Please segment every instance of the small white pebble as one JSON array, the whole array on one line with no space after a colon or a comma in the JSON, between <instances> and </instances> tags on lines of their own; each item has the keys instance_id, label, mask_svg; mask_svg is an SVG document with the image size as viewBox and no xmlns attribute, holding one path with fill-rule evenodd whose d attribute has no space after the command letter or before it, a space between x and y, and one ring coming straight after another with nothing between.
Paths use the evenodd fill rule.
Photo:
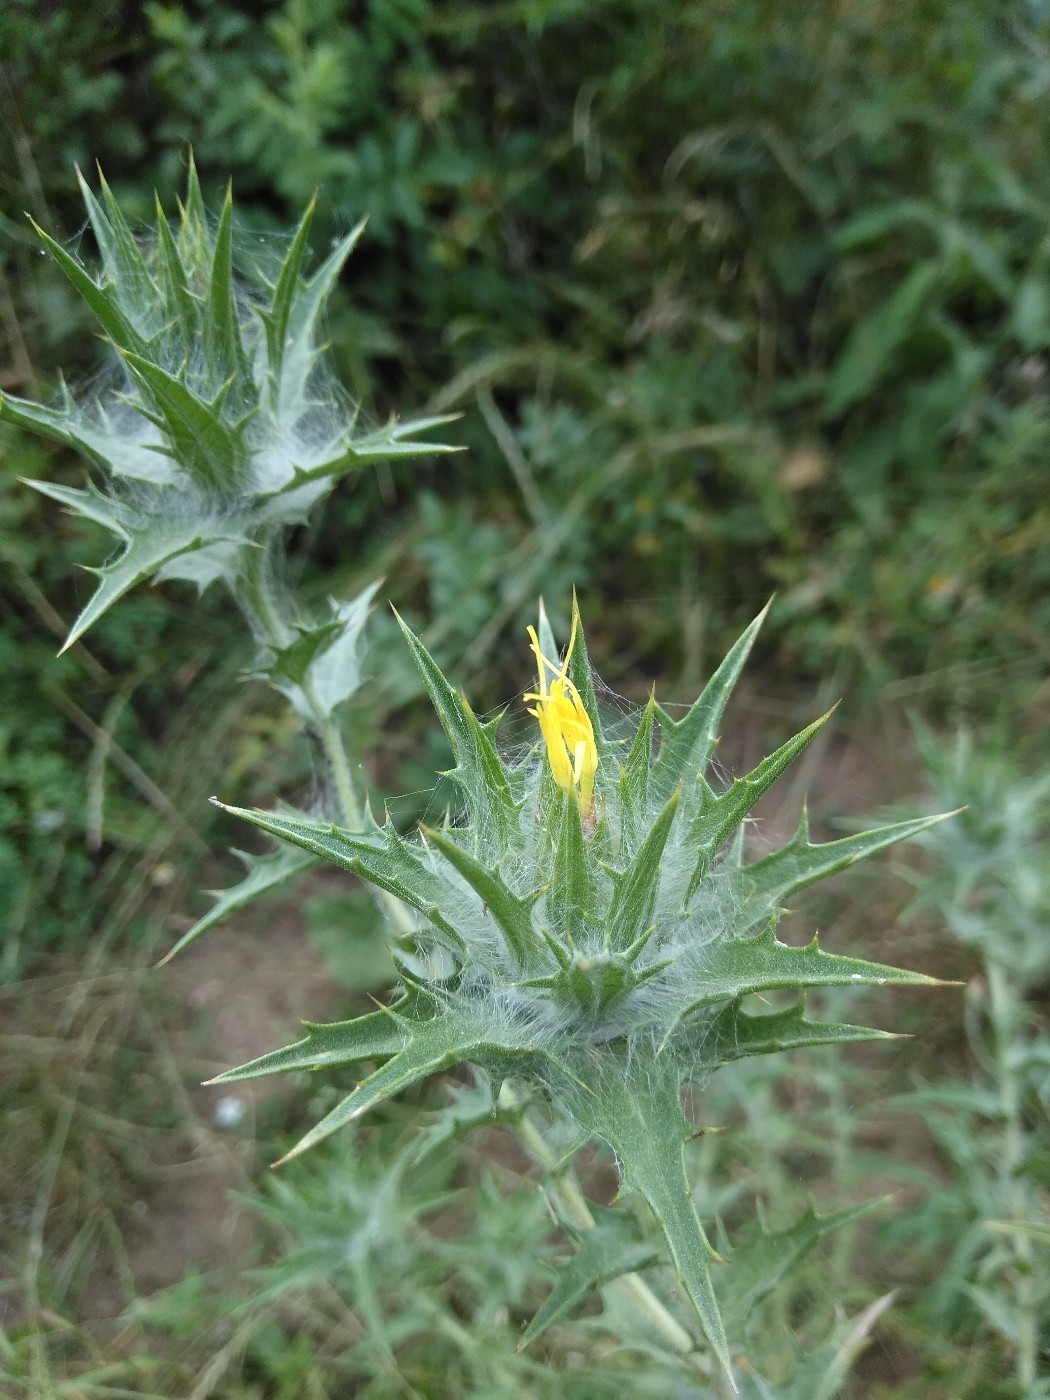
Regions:
<instances>
[{"instance_id":1,"label":"small white pebble","mask_svg":"<svg viewBox=\"0 0 1050 1400\"><path fill-rule=\"evenodd\" d=\"M245 1116L246 1106L242 1099L233 1095L227 1095L220 1099L215 1107L214 1119L216 1126L220 1128L232 1128L238 1126Z\"/></svg>"}]
</instances>

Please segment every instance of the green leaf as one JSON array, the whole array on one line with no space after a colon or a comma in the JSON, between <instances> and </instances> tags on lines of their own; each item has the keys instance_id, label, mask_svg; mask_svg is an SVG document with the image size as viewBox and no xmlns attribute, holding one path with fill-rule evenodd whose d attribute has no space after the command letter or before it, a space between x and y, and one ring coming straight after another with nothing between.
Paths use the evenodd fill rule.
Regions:
<instances>
[{"instance_id":1,"label":"green leaf","mask_svg":"<svg viewBox=\"0 0 1050 1400\"><path fill-rule=\"evenodd\" d=\"M771 921L762 933L754 937L733 937L706 945L699 960L698 981L695 996L681 1012L682 1018L704 1006L762 991L848 985L945 985L937 979L925 975L870 961L827 953L820 948L816 935L807 946L795 947L778 942L775 935L775 921ZM683 988L682 996L691 996L690 988Z\"/></svg>"},{"instance_id":2,"label":"green leaf","mask_svg":"<svg viewBox=\"0 0 1050 1400\"><path fill-rule=\"evenodd\" d=\"M308 1035L288 1046L269 1052L239 1067L227 1071L206 1082L210 1085L229 1083L286 1072L317 1069L397 1055L404 1047L409 1036L401 1021L417 1014L418 998L414 990L410 992L391 1008L381 1009L347 1021L323 1024L304 1022Z\"/></svg>"},{"instance_id":3,"label":"green leaf","mask_svg":"<svg viewBox=\"0 0 1050 1400\"><path fill-rule=\"evenodd\" d=\"M457 1138L476 1128L489 1127L499 1124L515 1125L521 1111L502 1107L494 1095L491 1079L478 1072L472 1085L449 1084L449 1102L437 1110L426 1126L417 1132L406 1149L404 1160L407 1165L415 1165L430 1153L443 1147Z\"/></svg>"},{"instance_id":4,"label":"green leaf","mask_svg":"<svg viewBox=\"0 0 1050 1400\"><path fill-rule=\"evenodd\" d=\"M67 409L57 410L0 392L0 419L82 451L96 460L100 460L96 453L89 448L79 432L79 415Z\"/></svg>"},{"instance_id":5,"label":"green leaf","mask_svg":"<svg viewBox=\"0 0 1050 1400\"><path fill-rule=\"evenodd\" d=\"M604 737L594 684L593 671L589 660L584 629L575 592L573 593L572 622L576 635L567 673L578 693L591 721L600 770L603 764L608 765L611 760L613 747Z\"/></svg>"},{"instance_id":6,"label":"green leaf","mask_svg":"<svg viewBox=\"0 0 1050 1400\"><path fill-rule=\"evenodd\" d=\"M255 856L239 851L234 852L247 867L248 874L235 885L220 891L208 891L216 899L212 909L198 920L177 942L157 966L162 966L206 932L249 903L279 887L317 864L317 857L282 845L277 850L262 856Z\"/></svg>"},{"instance_id":7,"label":"green leaf","mask_svg":"<svg viewBox=\"0 0 1050 1400\"><path fill-rule=\"evenodd\" d=\"M66 506L75 515L94 521L115 534L126 543L130 538L130 523L125 510L119 503L90 485L86 491L59 484L22 478L25 483L41 494L57 501Z\"/></svg>"},{"instance_id":8,"label":"green leaf","mask_svg":"<svg viewBox=\"0 0 1050 1400\"><path fill-rule=\"evenodd\" d=\"M688 790L697 775L704 772L715 750L718 728L728 700L743 670L758 632L771 606L771 601L748 627L723 660L697 700L681 720L675 720L660 705L655 706L660 726L660 745L653 765L650 787L656 801L665 802L680 781Z\"/></svg>"},{"instance_id":9,"label":"green leaf","mask_svg":"<svg viewBox=\"0 0 1050 1400\"><path fill-rule=\"evenodd\" d=\"M607 925L605 948L625 951L640 940L650 926L662 873L662 859L681 796L680 790L676 790L670 797L626 870L613 878L615 891Z\"/></svg>"},{"instance_id":10,"label":"green leaf","mask_svg":"<svg viewBox=\"0 0 1050 1400\"><path fill-rule=\"evenodd\" d=\"M157 244L156 261L167 311L181 334L182 352L192 345L198 333L199 304L191 294L186 282L186 276L175 240L159 199L155 195L155 209Z\"/></svg>"},{"instance_id":11,"label":"green leaf","mask_svg":"<svg viewBox=\"0 0 1050 1400\"><path fill-rule=\"evenodd\" d=\"M814 844L809 841L808 816L803 811L797 832L785 846L758 861L737 870L715 872L714 877L728 880L740 902L732 932L741 933L766 921L783 906L784 900L812 884L900 841L909 839L955 814L949 813L908 820L830 842Z\"/></svg>"},{"instance_id":12,"label":"green leaf","mask_svg":"<svg viewBox=\"0 0 1050 1400\"><path fill-rule=\"evenodd\" d=\"M887 1294L868 1307L864 1312L837 1325L826 1343L804 1358L786 1381L777 1385L775 1392L764 1385L758 1392L762 1399L777 1400L834 1400L847 1380L853 1362L869 1343L871 1330L881 1314L893 1300L893 1294Z\"/></svg>"},{"instance_id":13,"label":"green leaf","mask_svg":"<svg viewBox=\"0 0 1050 1400\"><path fill-rule=\"evenodd\" d=\"M330 600L331 618L310 626L296 624L297 637L289 645L273 653L272 659L257 671L286 695L298 713L309 722L315 721L317 709L326 717L358 690L362 682L362 635L379 582L375 581L346 603Z\"/></svg>"},{"instance_id":14,"label":"green leaf","mask_svg":"<svg viewBox=\"0 0 1050 1400\"><path fill-rule=\"evenodd\" d=\"M201 277L205 272L205 266L200 257L202 249L207 246L207 214L192 152L189 153L185 202L180 202L181 222L179 234L179 246L180 258L188 273Z\"/></svg>"},{"instance_id":15,"label":"green leaf","mask_svg":"<svg viewBox=\"0 0 1050 1400\"><path fill-rule=\"evenodd\" d=\"M914 330L930 293L941 277L940 265L932 260L916 264L888 299L854 326L832 369L827 386L825 412L828 417L836 417L869 393L885 376L895 355Z\"/></svg>"},{"instance_id":16,"label":"green leaf","mask_svg":"<svg viewBox=\"0 0 1050 1400\"><path fill-rule=\"evenodd\" d=\"M709 870L711 862L725 840L807 746L834 712L830 710L765 758L753 771L742 778L735 779L727 791L718 795L701 775L699 780L700 800L699 810L692 816L689 827L689 840L699 847L699 859L685 897L687 903Z\"/></svg>"},{"instance_id":17,"label":"green leaf","mask_svg":"<svg viewBox=\"0 0 1050 1400\"><path fill-rule=\"evenodd\" d=\"M326 717L358 691L362 682L363 636L373 600L380 585L380 579L365 586L353 599L341 602L331 599L332 620L337 626L328 645L321 650L310 663L308 674L313 696L318 706Z\"/></svg>"},{"instance_id":18,"label":"green leaf","mask_svg":"<svg viewBox=\"0 0 1050 1400\"><path fill-rule=\"evenodd\" d=\"M738 1003L733 1003L703 1025L686 1026L686 1036L678 1039L690 1044L699 1059L693 1070L712 1069L746 1057L814 1046L901 1038L896 1034L848 1024L809 1021L805 1017L805 999L782 1012L753 1016L745 1014Z\"/></svg>"},{"instance_id":19,"label":"green leaf","mask_svg":"<svg viewBox=\"0 0 1050 1400\"><path fill-rule=\"evenodd\" d=\"M269 374L275 401L279 393L290 316L296 291L300 287L302 270L308 245L309 234L316 208L316 195L310 201L289 246L273 289L270 305L261 315L266 333Z\"/></svg>"},{"instance_id":20,"label":"green leaf","mask_svg":"<svg viewBox=\"0 0 1050 1400\"><path fill-rule=\"evenodd\" d=\"M170 444L165 450L204 490L221 497L230 497L244 480L248 469L249 451L246 442L247 419L235 425L226 422L222 412L223 390L211 403L202 399L183 382L147 358L122 350L128 369L157 411L145 413L167 436Z\"/></svg>"},{"instance_id":21,"label":"green leaf","mask_svg":"<svg viewBox=\"0 0 1050 1400\"><path fill-rule=\"evenodd\" d=\"M346 1098L307 1133L277 1165L291 1160L392 1096L435 1073L464 1062L476 1062L487 1057L526 1056L536 1054L535 1048L516 1038L511 1027L498 1028L466 1011L446 1008L425 1023L398 1018L408 1040L404 1048L366 1079ZM386 1014L394 1016L396 1008Z\"/></svg>"},{"instance_id":22,"label":"green leaf","mask_svg":"<svg viewBox=\"0 0 1050 1400\"><path fill-rule=\"evenodd\" d=\"M583 827L581 814L575 795L556 790L549 809L548 820L555 830L557 842L553 874L543 899L543 918L554 939L567 948L577 948L588 929L597 929L600 915L596 905L591 856Z\"/></svg>"},{"instance_id":23,"label":"green leaf","mask_svg":"<svg viewBox=\"0 0 1050 1400\"><path fill-rule=\"evenodd\" d=\"M1047 285L1047 270L1040 266L1031 272L1021 281L1014 299L1011 320L1011 328L1024 350L1030 355L1044 350L1050 345L1050 289Z\"/></svg>"},{"instance_id":24,"label":"green leaf","mask_svg":"<svg viewBox=\"0 0 1050 1400\"><path fill-rule=\"evenodd\" d=\"M284 815L237 808L212 799L221 809L346 870L395 896L422 913L459 950L465 949L463 938L441 911L454 900L455 888L445 877L422 861L414 848L400 838L391 826L385 829L385 839L376 840L376 835L348 831L332 824L324 825Z\"/></svg>"},{"instance_id":25,"label":"green leaf","mask_svg":"<svg viewBox=\"0 0 1050 1400\"><path fill-rule=\"evenodd\" d=\"M89 307L112 341L121 349L145 350L145 343L120 306L111 283L100 284L72 257L34 222L33 227L49 252L82 298Z\"/></svg>"},{"instance_id":26,"label":"green leaf","mask_svg":"<svg viewBox=\"0 0 1050 1400\"><path fill-rule=\"evenodd\" d=\"M61 650L66 651L116 602L135 585L156 573L166 562L201 546L206 538L198 523L155 519L137 523L125 549L114 562L99 569L90 570L101 579L99 586L76 620Z\"/></svg>"},{"instance_id":27,"label":"green leaf","mask_svg":"<svg viewBox=\"0 0 1050 1400\"><path fill-rule=\"evenodd\" d=\"M264 500L277 500L313 483L321 483L374 464L458 452L465 449L454 445L415 441L414 435L425 432L436 426L456 420L458 414L404 422L392 422L372 433L355 437L349 433L308 467L296 466L291 478L277 489L262 496Z\"/></svg>"},{"instance_id":28,"label":"green leaf","mask_svg":"<svg viewBox=\"0 0 1050 1400\"><path fill-rule=\"evenodd\" d=\"M502 932L507 946L514 960L522 971L534 970L546 961L547 945L532 921L533 900L520 898L501 877L498 867L487 868L458 843L453 834L427 829L424 833L425 839L434 846L472 888L482 902L485 914L492 917Z\"/></svg>"},{"instance_id":29,"label":"green leaf","mask_svg":"<svg viewBox=\"0 0 1050 1400\"><path fill-rule=\"evenodd\" d=\"M228 185L216 234L205 313L203 318L205 366L211 377L213 392L218 392L231 377L239 376L246 382L250 379L246 355L242 342L234 293L232 255L232 185Z\"/></svg>"},{"instance_id":30,"label":"green leaf","mask_svg":"<svg viewBox=\"0 0 1050 1400\"><path fill-rule=\"evenodd\" d=\"M297 416L302 410L309 378L319 352L315 341L318 318L346 260L363 233L366 221L362 219L336 247L312 278L296 285L286 317L280 368L278 399L278 414Z\"/></svg>"},{"instance_id":31,"label":"green leaf","mask_svg":"<svg viewBox=\"0 0 1050 1400\"><path fill-rule=\"evenodd\" d=\"M555 1080L556 1092L584 1128L611 1145L618 1158L625 1186L640 1191L662 1230L676 1274L696 1312L709 1343L726 1374L733 1379L728 1346L710 1274L710 1262L719 1258L707 1239L695 1209L684 1163L684 1144L692 1130L681 1109L681 1071L670 1057L629 1056L608 1050L581 1066L581 1073Z\"/></svg>"},{"instance_id":32,"label":"green leaf","mask_svg":"<svg viewBox=\"0 0 1050 1400\"><path fill-rule=\"evenodd\" d=\"M572 1257L558 1263L555 1286L526 1329L516 1347L519 1352L532 1343L551 1325L573 1310L593 1292L622 1275L637 1272L660 1261L661 1253L659 1246L643 1238L636 1220L626 1211L591 1206L595 1221L593 1229L581 1230L562 1220L562 1226L573 1236L577 1247Z\"/></svg>"},{"instance_id":33,"label":"green leaf","mask_svg":"<svg viewBox=\"0 0 1050 1400\"><path fill-rule=\"evenodd\" d=\"M655 694L651 693L642 715L633 741L620 772L621 859L626 860L637 843L640 829L649 810L649 782L652 763L652 749L656 711Z\"/></svg>"},{"instance_id":34,"label":"green leaf","mask_svg":"<svg viewBox=\"0 0 1050 1400\"><path fill-rule=\"evenodd\" d=\"M494 744L493 735L499 720L484 724L478 721L465 698L457 694L419 639L395 611L399 624L422 675L426 688L450 743L458 766L449 774L464 793L472 819L471 825L481 858L497 858L510 844L511 834L517 825L517 810L507 774Z\"/></svg>"},{"instance_id":35,"label":"green leaf","mask_svg":"<svg viewBox=\"0 0 1050 1400\"><path fill-rule=\"evenodd\" d=\"M281 681L292 682L297 689L305 678L312 662L331 642L340 629L338 620L330 619L315 625L294 624L295 638L285 646L273 651L269 660L254 673L268 678L278 685Z\"/></svg>"},{"instance_id":36,"label":"green leaf","mask_svg":"<svg viewBox=\"0 0 1050 1400\"><path fill-rule=\"evenodd\" d=\"M149 323L155 315L158 290L142 254L117 202L100 169L98 174L105 210L98 203L78 168L76 175L109 282L130 323L139 328L144 339L150 338Z\"/></svg>"},{"instance_id":37,"label":"green leaf","mask_svg":"<svg viewBox=\"0 0 1050 1400\"><path fill-rule=\"evenodd\" d=\"M812 1205L794 1224L784 1230L771 1232L762 1227L747 1241L732 1251L729 1268L719 1271L717 1290L729 1336L741 1339L747 1321L757 1303L767 1296L795 1266L823 1237L848 1226L887 1201L887 1197L865 1202L820 1216Z\"/></svg>"}]
</instances>

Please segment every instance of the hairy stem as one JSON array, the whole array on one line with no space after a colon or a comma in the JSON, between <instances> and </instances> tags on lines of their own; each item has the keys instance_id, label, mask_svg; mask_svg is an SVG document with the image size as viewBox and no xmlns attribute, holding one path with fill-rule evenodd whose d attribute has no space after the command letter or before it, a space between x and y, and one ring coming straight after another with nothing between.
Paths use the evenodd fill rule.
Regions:
<instances>
[{"instance_id":1,"label":"hairy stem","mask_svg":"<svg viewBox=\"0 0 1050 1400\"><path fill-rule=\"evenodd\" d=\"M275 567L275 556L280 547L280 535L275 531L263 537L260 547L246 551L246 564L235 593L238 603L247 616L257 638L266 646L277 649L287 645L293 638L293 631L283 614L278 601L281 585L275 581L280 572ZM364 801L353 775L345 743L339 727L324 710L309 679L304 677L301 688L310 708L311 725L323 750L333 780L340 821L348 830L357 831L363 827ZM374 894L398 933L412 933L415 925L405 905L394 895L380 891Z\"/></svg>"}]
</instances>

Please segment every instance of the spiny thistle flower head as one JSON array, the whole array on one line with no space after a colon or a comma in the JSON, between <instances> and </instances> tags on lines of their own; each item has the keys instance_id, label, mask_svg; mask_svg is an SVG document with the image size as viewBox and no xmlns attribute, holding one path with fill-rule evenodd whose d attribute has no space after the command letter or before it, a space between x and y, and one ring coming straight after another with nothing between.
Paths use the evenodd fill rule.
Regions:
<instances>
[{"instance_id":1,"label":"spiny thistle flower head","mask_svg":"<svg viewBox=\"0 0 1050 1400\"><path fill-rule=\"evenodd\" d=\"M85 632L121 595L145 577L188 579L202 588L216 579L232 580L261 533L299 520L339 477L371 463L452 450L415 441L418 434L449 419L433 418L358 433L354 413L324 374L318 328L327 299L364 226L360 224L334 246L317 271L305 273L314 206L309 207L272 278L255 269L247 282L235 277L233 199L228 191L217 224L209 219L191 160L186 195L173 228L158 203L155 229L141 238L134 234L101 173L99 197L79 178L102 266L98 277L40 228L36 232L91 311L118 356L118 379L109 393L79 404L64 385L59 404L50 408L0 393L0 417L79 450L102 474L105 491L34 482L37 490L110 530L124 547L118 558L99 570L100 585L73 628L66 646Z\"/></svg>"},{"instance_id":2,"label":"spiny thistle flower head","mask_svg":"<svg viewBox=\"0 0 1050 1400\"><path fill-rule=\"evenodd\" d=\"M802 997L808 987L933 981L904 970L777 941L774 928L787 900L805 887L940 820L924 817L818 845L810 841L805 817L785 847L748 862L742 837L748 813L826 722L825 714L728 787L716 787L708 775L723 711L762 619L747 629L686 715L676 720L650 698L629 742L614 742L603 731L580 618L574 608L572 639L561 663L545 615L529 634L539 673L538 689L528 693L543 741L524 761L510 761L496 748L496 721L482 722L447 680L415 634L401 624L458 762L451 775L464 795L463 819L406 840L389 822L353 832L297 818L229 808L265 830L364 878L414 911L414 927L396 941L404 989L392 1006L349 1022L308 1028L306 1039L220 1077L222 1082L290 1069L382 1058L386 1061L302 1140L293 1156L416 1080L463 1061L480 1065L498 1082L508 1076L536 1083L589 1135L614 1148L626 1185L642 1191L664 1231L670 1256L717 1354L728 1369L728 1351L709 1270L714 1255L690 1199L682 1150L693 1132L681 1109L681 1091L730 1061L785 1049L881 1038L879 1030L806 1019ZM747 996L775 989L797 989L800 999L786 1010L754 1016L744 1008Z\"/></svg>"}]
</instances>

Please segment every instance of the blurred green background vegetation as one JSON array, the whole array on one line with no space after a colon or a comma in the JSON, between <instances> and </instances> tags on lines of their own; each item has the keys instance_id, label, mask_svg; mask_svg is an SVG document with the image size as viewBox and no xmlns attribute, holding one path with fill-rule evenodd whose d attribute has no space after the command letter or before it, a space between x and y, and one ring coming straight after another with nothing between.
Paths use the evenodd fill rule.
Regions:
<instances>
[{"instance_id":1,"label":"blurred green background vegetation","mask_svg":"<svg viewBox=\"0 0 1050 1400\"><path fill-rule=\"evenodd\" d=\"M742 0L654 5L648 0L352 0L76 6L9 0L0 13L0 311L0 387L46 397L61 364L76 384L97 374L105 353L22 212L92 259L72 170L99 162L126 210L143 225L183 187L189 147L214 207L233 178L245 269L264 261L316 190L315 251L366 214L370 225L332 303L333 364L366 417L461 410L451 433L470 451L420 468L381 469L337 496L297 543L304 589L342 594L382 572L388 593L483 709L521 690L524 629L540 590L563 616L572 586L580 590L592 652L611 687L637 699L656 678L663 700L687 699L746 621L776 592L742 747L845 693L840 749L825 756L825 776L861 771L828 815L920 788L905 708L943 731L960 724L1005 735L1003 763L1038 768L1050 642L1050 195L1050 7L1042 0L932 0L920 6ZM100 546L16 480L40 475L82 484L84 465L5 428L0 443L0 889L9 1040L2 1067L18 1128L5 1165L27 1183L13 1222L31 1243L7 1284L4 1366L21 1394L290 1395L353 1394L542 1394L480 1301L494 1288L512 1316L537 1279L488 1277L507 1267L496 1198L477 1228L468 1316L482 1357L444 1392L426 1388L453 1363L434 1348L406 1393L375 1354L330 1371L283 1313L256 1322L191 1272L145 1330L136 1310L147 1293L126 1221L162 1162L236 1160L222 1183L251 1181L257 1156L293 1125L288 1103L259 1107L258 1144L228 1144L184 1085L217 1057L206 999L144 971L188 921L198 887L229 882L210 791L266 802L314 782L311 755L273 701L237 681L251 648L218 600L173 587L138 592L60 661L53 655L84 591L76 571ZM904 1261L895 1357L853 1394L1010 1395L1009 1337L973 1296L923 1294L949 1248L945 1211ZM384 669L357 715L360 747L382 752L373 776L412 816L443 764L406 658L384 644ZM872 1096L821 1070L814 1119L774 1075L753 1089L793 1116L763 1158L767 1189L843 1180L844 1140L813 1170L794 1173L800 1132L818 1157L826 1104ZM332 933L331 891L314 887L304 902L326 975L361 986L362 971ZM954 1058L960 1012L937 1004L923 1073L965 1074ZM282 1218L276 1238L327 1210L320 1167ZM967 977L977 964L927 927L927 971ZM81 1317L99 1268L109 1280L119 1340ZM414 1281L436 1335L455 1352L431 1260ZM840 1251L838 1281L853 1302L877 1292ZM900 908L866 885L863 894L889 928ZM922 1170L953 1182L966 1192L932 1144ZM620 1394L583 1375L566 1394ZM543 1212L518 1227L545 1249ZM814 1272L784 1315L822 1285ZM1046 996L1041 972L1018 995Z\"/></svg>"}]
</instances>

